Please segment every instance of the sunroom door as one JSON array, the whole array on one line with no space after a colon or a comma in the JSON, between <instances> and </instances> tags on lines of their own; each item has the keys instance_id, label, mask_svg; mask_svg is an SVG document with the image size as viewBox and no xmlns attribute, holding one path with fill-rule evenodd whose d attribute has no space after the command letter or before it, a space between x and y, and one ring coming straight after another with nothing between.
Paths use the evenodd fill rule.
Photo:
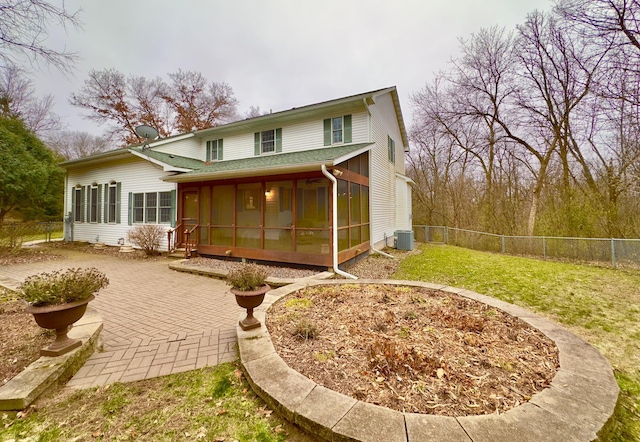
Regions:
<instances>
[{"instance_id":1,"label":"sunroom door","mask_svg":"<svg viewBox=\"0 0 640 442\"><path fill-rule=\"evenodd\" d=\"M182 220L183 231L192 232L190 240L197 243L196 241L198 234L196 227L199 221L198 191L184 191L182 194L182 215L181 222ZM186 233L183 239L183 243L186 243ZM195 238L192 236L195 235Z\"/></svg>"}]
</instances>

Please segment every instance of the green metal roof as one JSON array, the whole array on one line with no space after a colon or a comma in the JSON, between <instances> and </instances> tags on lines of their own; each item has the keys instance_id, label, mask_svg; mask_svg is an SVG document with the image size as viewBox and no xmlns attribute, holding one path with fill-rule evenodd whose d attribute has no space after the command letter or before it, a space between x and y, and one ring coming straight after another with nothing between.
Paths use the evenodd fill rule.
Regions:
<instances>
[{"instance_id":1,"label":"green metal roof","mask_svg":"<svg viewBox=\"0 0 640 442\"><path fill-rule=\"evenodd\" d=\"M373 143L362 143L335 147L327 147L311 150L295 152L263 155L241 159L206 163L202 166L189 172L166 178L165 181L186 182L207 179L226 178L232 176L244 176L279 172L284 173L300 171L306 168L312 170L322 164L333 165L336 160L343 161L359 153L358 151L365 151Z\"/></svg>"}]
</instances>

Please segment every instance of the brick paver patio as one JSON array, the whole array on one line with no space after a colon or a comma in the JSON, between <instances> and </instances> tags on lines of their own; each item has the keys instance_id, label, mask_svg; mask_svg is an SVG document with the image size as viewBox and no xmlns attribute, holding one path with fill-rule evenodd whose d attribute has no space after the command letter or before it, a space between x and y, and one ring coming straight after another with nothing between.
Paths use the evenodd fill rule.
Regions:
<instances>
[{"instance_id":1,"label":"brick paver patio","mask_svg":"<svg viewBox=\"0 0 640 442\"><path fill-rule=\"evenodd\" d=\"M110 283L90 304L103 317L104 327L101 336L104 351L95 353L69 382L68 386L83 388L105 385L117 381L123 382L134 381L176 373L233 360L237 357L235 325L241 312L224 281L170 270L166 260L154 261L134 260L62 250L55 252L66 255L64 260L6 266L0 266L0 284L13 289L28 276L36 273L74 267L96 267L108 276Z\"/></svg>"}]
</instances>

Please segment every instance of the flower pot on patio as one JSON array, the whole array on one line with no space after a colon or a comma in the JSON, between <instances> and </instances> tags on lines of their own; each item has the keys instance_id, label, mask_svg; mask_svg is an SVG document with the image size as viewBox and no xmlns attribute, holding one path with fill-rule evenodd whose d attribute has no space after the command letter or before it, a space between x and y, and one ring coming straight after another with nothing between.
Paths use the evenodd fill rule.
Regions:
<instances>
[{"instance_id":1,"label":"flower pot on patio","mask_svg":"<svg viewBox=\"0 0 640 442\"><path fill-rule=\"evenodd\" d=\"M263 302L265 294L270 290L270 286L264 283L268 273L263 268L255 264L243 264L238 268L231 271L227 277L227 283L232 286L230 290L234 295L239 306L247 309L247 316L238 322L240 326L244 331L260 327L262 323L253 316L253 310Z\"/></svg>"},{"instance_id":2,"label":"flower pot on patio","mask_svg":"<svg viewBox=\"0 0 640 442\"><path fill-rule=\"evenodd\" d=\"M238 322L240 326L244 331L260 327L261 325L260 321L253 316L253 310L263 302L265 294L270 290L270 285L265 285L255 290L249 291L244 291L233 288L229 290L235 295L236 301L240 307L245 308L247 312L247 316Z\"/></svg>"},{"instance_id":3,"label":"flower pot on patio","mask_svg":"<svg viewBox=\"0 0 640 442\"><path fill-rule=\"evenodd\" d=\"M95 298L94 294L108 285L108 280L103 273L94 268L84 269L71 268L64 271L57 271L50 273L43 273L31 276L22 283L19 288L22 297L28 304L25 310L33 315L36 322L40 327L56 330L56 338L53 344L41 350L41 356L58 356L66 353L80 346L81 341L70 339L67 334L72 324L79 320L84 315L88 303Z\"/></svg>"},{"instance_id":4,"label":"flower pot on patio","mask_svg":"<svg viewBox=\"0 0 640 442\"><path fill-rule=\"evenodd\" d=\"M58 305L38 306L28 305L25 310L33 315L36 322L42 328L55 330L56 334L56 338L52 344L45 348L41 349L40 354L43 356L59 356L81 346L81 341L76 339L69 338L67 334L70 329L72 324L78 321L84 314L86 310L88 302L96 298L92 294L88 298L73 302Z\"/></svg>"}]
</instances>

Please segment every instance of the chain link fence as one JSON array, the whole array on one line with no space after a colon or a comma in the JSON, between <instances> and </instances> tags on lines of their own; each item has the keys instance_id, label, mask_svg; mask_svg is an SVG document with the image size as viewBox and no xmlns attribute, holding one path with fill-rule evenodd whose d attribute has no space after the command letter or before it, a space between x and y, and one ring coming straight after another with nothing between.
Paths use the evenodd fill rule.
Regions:
<instances>
[{"instance_id":1,"label":"chain link fence","mask_svg":"<svg viewBox=\"0 0 640 442\"><path fill-rule=\"evenodd\" d=\"M51 241L53 235L57 233L61 233L63 229L63 222L28 222L26 223L5 223L0 226L0 247L8 247L13 248L21 246L25 242L39 240Z\"/></svg>"},{"instance_id":2,"label":"chain link fence","mask_svg":"<svg viewBox=\"0 0 640 442\"><path fill-rule=\"evenodd\" d=\"M469 230L438 226L413 225L415 241L423 242L442 243L476 250L515 255L538 257L544 259L568 260L572 261L605 263L615 268L619 266L640 266L640 239L590 238L531 236L513 236L499 235Z\"/></svg>"}]
</instances>

